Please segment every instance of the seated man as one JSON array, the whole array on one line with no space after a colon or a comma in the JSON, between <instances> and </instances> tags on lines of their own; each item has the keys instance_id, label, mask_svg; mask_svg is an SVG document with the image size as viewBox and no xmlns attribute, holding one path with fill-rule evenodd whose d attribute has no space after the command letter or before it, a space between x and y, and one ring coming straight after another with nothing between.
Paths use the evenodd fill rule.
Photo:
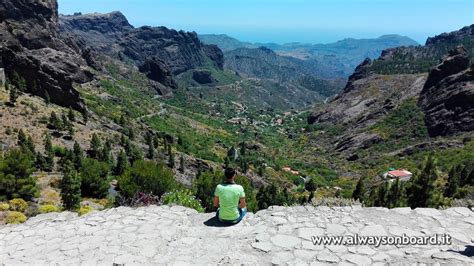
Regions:
<instances>
[{"instance_id":1,"label":"seated man","mask_svg":"<svg viewBox=\"0 0 474 266\"><path fill-rule=\"evenodd\" d=\"M216 216L221 222L231 224L235 224L241 221L247 212L246 207L245 195L244 190L242 186L235 183L236 171L231 168L226 168L225 173L226 181L222 184L217 185L214 195L214 201L213 199L214 206L219 208L216 213Z\"/></svg>"}]
</instances>

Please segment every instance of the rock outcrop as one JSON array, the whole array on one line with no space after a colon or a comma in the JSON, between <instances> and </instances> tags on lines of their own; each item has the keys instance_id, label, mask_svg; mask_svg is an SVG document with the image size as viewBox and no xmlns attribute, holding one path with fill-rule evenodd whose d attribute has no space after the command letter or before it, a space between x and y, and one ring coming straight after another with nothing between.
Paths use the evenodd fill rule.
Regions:
<instances>
[{"instance_id":1,"label":"rock outcrop","mask_svg":"<svg viewBox=\"0 0 474 266\"><path fill-rule=\"evenodd\" d=\"M431 45L441 43L454 42L462 40L468 38L472 38L473 35L474 37L474 24L471 24L473 25L463 27L463 28L457 31L447 33L443 33L439 35L433 37L429 37L426 42L426 45Z\"/></svg>"},{"instance_id":2,"label":"rock outcrop","mask_svg":"<svg viewBox=\"0 0 474 266\"><path fill-rule=\"evenodd\" d=\"M27 91L43 97L49 95L51 102L81 110L85 109L84 103L77 90L73 87L73 83L84 83L90 81L93 76L88 70L88 61L81 55L88 56L87 52L83 52L79 46L70 46L74 41L60 38L57 29L57 21L58 17L56 0L35 0L31 1L23 0L5 0L0 3L0 38L2 42L0 46L0 60L5 69L6 76L12 81L15 72L26 81ZM89 62L91 58L89 53Z\"/></svg>"},{"instance_id":3,"label":"rock outcrop","mask_svg":"<svg viewBox=\"0 0 474 266\"><path fill-rule=\"evenodd\" d=\"M69 212L44 214L30 219L25 224L0 227L0 264L83 264L87 265L134 264L274 264L306 265L311 264L344 264L369 265L374 263L389 264L443 264L470 265L474 264L472 245L474 238L474 212L467 208L452 208L447 210L398 208L390 210L383 208L339 207L335 208L306 206L292 207L280 207L274 206L256 213L249 213L239 225L220 228L214 217L215 213L199 214L194 210L178 206L151 206L134 209L121 207L79 217ZM446 234L452 239L450 244L437 245L432 243L427 245L332 245L314 244L312 239L322 236L385 236L429 237Z\"/></svg>"},{"instance_id":4,"label":"rock outcrop","mask_svg":"<svg viewBox=\"0 0 474 266\"><path fill-rule=\"evenodd\" d=\"M162 60L153 56L152 58L145 60L143 64L139 66L140 72L145 73L148 78L154 81L158 82L167 87L175 89L178 87L176 83L172 78L171 71L166 63Z\"/></svg>"},{"instance_id":5,"label":"rock outcrop","mask_svg":"<svg viewBox=\"0 0 474 266\"><path fill-rule=\"evenodd\" d=\"M61 35L66 35L72 33L82 42L102 53L125 62L132 62L153 81L158 82L164 87L173 89L177 87L173 76L206 64L210 62L215 68L223 69L223 53L217 46L201 44L196 33L172 30L165 27L151 27L147 26L136 28L129 24L125 16L119 12L113 12L108 14L79 14L60 17L60 23ZM159 89L162 91L167 89Z\"/></svg>"},{"instance_id":6,"label":"rock outcrop","mask_svg":"<svg viewBox=\"0 0 474 266\"><path fill-rule=\"evenodd\" d=\"M425 120L429 133L431 137L450 135L462 132L468 132L474 130L474 67L469 65L469 59L466 51L463 47L459 47L449 53L449 54L441 64L432 69L419 98L419 104L425 113Z\"/></svg>"},{"instance_id":7,"label":"rock outcrop","mask_svg":"<svg viewBox=\"0 0 474 266\"><path fill-rule=\"evenodd\" d=\"M193 71L193 77L192 75L193 80L194 80L200 84L210 84L215 82L216 80L212 77L212 73L210 71L204 70L197 70Z\"/></svg>"}]
</instances>

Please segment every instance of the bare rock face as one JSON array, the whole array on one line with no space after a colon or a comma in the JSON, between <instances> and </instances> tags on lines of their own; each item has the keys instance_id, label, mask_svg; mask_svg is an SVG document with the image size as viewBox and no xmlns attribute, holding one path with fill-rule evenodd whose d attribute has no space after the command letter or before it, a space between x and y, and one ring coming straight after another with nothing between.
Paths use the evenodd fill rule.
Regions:
<instances>
[{"instance_id":1,"label":"bare rock face","mask_svg":"<svg viewBox=\"0 0 474 266\"><path fill-rule=\"evenodd\" d=\"M61 16L59 22L62 36L72 33L79 39L96 50L109 56L120 59L125 62L132 62L151 79L169 88L177 88L173 80L174 75L196 68L210 62L216 67L222 69L224 64L223 53L217 46L202 44L198 38L196 33L172 30L165 27L151 27L147 26L136 28L129 24L125 16L119 12L114 12L107 14L78 14L70 16Z\"/></svg>"},{"instance_id":2,"label":"bare rock face","mask_svg":"<svg viewBox=\"0 0 474 266\"><path fill-rule=\"evenodd\" d=\"M44 97L48 94L52 102L84 111L85 105L79 94L73 87L74 82L83 83L91 80L93 76L87 69L88 63L82 56L82 50L77 46L69 46L74 42L61 39L57 31L57 21L58 17L56 0L36 0L32 1L24 0L5 0L0 3L0 38L2 42L0 48L0 60L5 68L5 75L11 79L14 71L26 80L28 92Z\"/></svg>"},{"instance_id":3,"label":"bare rock face","mask_svg":"<svg viewBox=\"0 0 474 266\"><path fill-rule=\"evenodd\" d=\"M168 64L174 75L181 73L194 68L198 66L202 66L206 61L207 56L203 48L204 46L199 40L196 33L192 33L181 31L170 30L164 27L149 27L147 26L127 31L119 41L119 45L122 49L124 55L136 62L143 62L148 58L154 56L164 61Z\"/></svg>"},{"instance_id":4,"label":"bare rock face","mask_svg":"<svg viewBox=\"0 0 474 266\"><path fill-rule=\"evenodd\" d=\"M432 37L428 38L426 42L426 45L430 45L439 43L450 42L461 40L465 38L469 38L473 36L474 34L474 24L471 24L473 25L463 27L463 28L457 31L452 32L448 33L443 33L439 35Z\"/></svg>"},{"instance_id":5,"label":"bare rock face","mask_svg":"<svg viewBox=\"0 0 474 266\"><path fill-rule=\"evenodd\" d=\"M466 132L474 130L474 67L469 65L469 59L467 53L464 48L458 47L449 54L441 64L432 69L420 96L418 105L425 111L425 120L430 136L443 136L456 134L462 132Z\"/></svg>"},{"instance_id":6,"label":"bare rock face","mask_svg":"<svg viewBox=\"0 0 474 266\"><path fill-rule=\"evenodd\" d=\"M216 81L212 76L210 71L204 70L197 70L193 72L193 80L194 80L200 84L210 84L215 82Z\"/></svg>"},{"instance_id":7,"label":"bare rock face","mask_svg":"<svg viewBox=\"0 0 474 266\"><path fill-rule=\"evenodd\" d=\"M146 60L139 68L140 72L145 73L149 79L160 83L167 87L175 89L177 88L177 85L173 79L171 75L171 71L166 63L162 60L158 58L154 57Z\"/></svg>"}]
</instances>

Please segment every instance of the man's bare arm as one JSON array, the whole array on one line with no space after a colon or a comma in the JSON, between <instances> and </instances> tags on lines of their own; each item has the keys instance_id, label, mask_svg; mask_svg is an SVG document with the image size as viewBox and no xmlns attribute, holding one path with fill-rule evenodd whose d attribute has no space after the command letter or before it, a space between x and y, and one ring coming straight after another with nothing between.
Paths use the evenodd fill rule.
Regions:
<instances>
[{"instance_id":1,"label":"man's bare arm","mask_svg":"<svg viewBox=\"0 0 474 266\"><path fill-rule=\"evenodd\" d=\"M215 196L213 199L213 203L214 207L219 207L219 197Z\"/></svg>"},{"instance_id":2,"label":"man's bare arm","mask_svg":"<svg viewBox=\"0 0 474 266\"><path fill-rule=\"evenodd\" d=\"M240 198L240 201L239 208L246 208L246 202L245 198Z\"/></svg>"}]
</instances>

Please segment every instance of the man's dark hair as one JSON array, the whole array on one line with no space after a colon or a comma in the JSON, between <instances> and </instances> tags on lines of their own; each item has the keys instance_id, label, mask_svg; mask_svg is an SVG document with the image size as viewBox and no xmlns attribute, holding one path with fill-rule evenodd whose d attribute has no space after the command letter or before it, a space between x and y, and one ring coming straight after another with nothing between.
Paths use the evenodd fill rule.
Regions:
<instances>
[{"instance_id":1,"label":"man's dark hair","mask_svg":"<svg viewBox=\"0 0 474 266\"><path fill-rule=\"evenodd\" d=\"M225 171L225 177L228 179L230 179L235 176L236 172L234 168L226 168Z\"/></svg>"}]
</instances>

